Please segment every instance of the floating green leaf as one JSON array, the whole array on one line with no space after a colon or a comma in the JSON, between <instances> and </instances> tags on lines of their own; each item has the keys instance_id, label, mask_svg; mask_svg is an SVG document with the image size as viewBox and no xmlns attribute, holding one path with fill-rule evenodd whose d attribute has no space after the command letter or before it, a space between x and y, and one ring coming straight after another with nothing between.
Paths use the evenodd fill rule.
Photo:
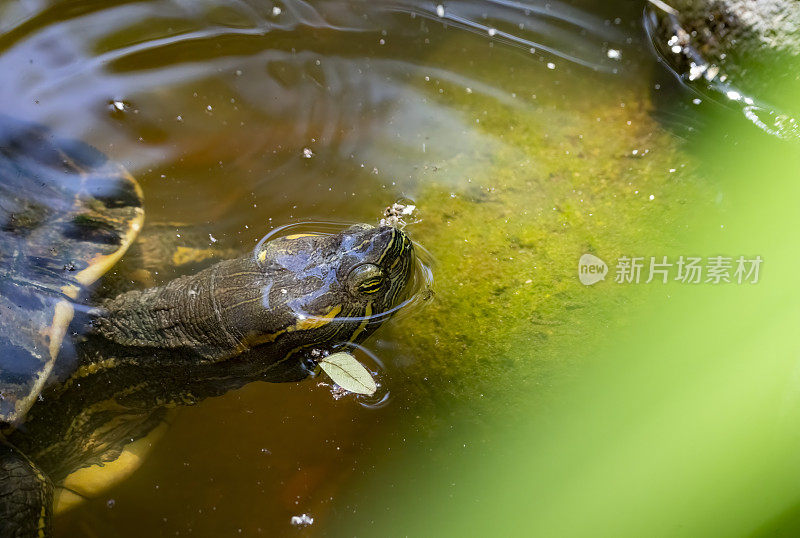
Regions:
<instances>
[{"instance_id":1,"label":"floating green leaf","mask_svg":"<svg viewBox=\"0 0 800 538\"><path fill-rule=\"evenodd\" d=\"M323 371L338 385L347 391L359 394L372 395L376 392L377 388L376 384L369 371L351 354L344 352L339 352L330 355L322 359L319 364Z\"/></svg>"}]
</instances>

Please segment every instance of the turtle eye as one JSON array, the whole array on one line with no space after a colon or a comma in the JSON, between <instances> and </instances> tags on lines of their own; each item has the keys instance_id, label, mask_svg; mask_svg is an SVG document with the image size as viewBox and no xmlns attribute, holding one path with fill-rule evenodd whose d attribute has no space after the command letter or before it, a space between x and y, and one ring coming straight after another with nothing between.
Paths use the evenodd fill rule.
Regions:
<instances>
[{"instance_id":1,"label":"turtle eye","mask_svg":"<svg viewBox=\"0 0 800 538\"><path fill-rule=\"evenodd\" d=\"M362 264L352 269L347 277L349 289L354 293L369 295L378 292L383 288L386 281L386 277L383 271L379 266L372 264Z\"/></svg>"}]
</instances>

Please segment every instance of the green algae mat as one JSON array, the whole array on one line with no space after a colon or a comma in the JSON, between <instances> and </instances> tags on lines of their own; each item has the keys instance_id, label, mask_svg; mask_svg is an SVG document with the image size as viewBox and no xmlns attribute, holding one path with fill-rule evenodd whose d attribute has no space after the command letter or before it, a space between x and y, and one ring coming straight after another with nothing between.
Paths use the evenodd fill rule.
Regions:
<instances>
[{"instance_id":1,"label":"green algae mat","mask_svg":"<svg viewBox=\"0 0 800 538\"><path fill-rule=\"evenodd\" d=\"M474 58L471 69L479 80L504 80L503 97L430 76L418 81L433 101L458 114L447 122L447 130L459 121L470 134L447 148L453 153L418 165L404 185L419 208L419 222L407 228L416 240L430 251L434 266L434 298L424 308L387 326L390 338L399 340L408 359L400 367L417 402L477 401L490 395L514 390L543 391L551 374L568 374L567 357L621 320L619 314L653 291L663 293L670 285L647 284L649 257L680 255L679 238L692 230L693 215L720 211L718 187L696 173L695 165L680 141L652 118L651 93L655 90L646 72L634 69L625 77L615 77L561 64L552 69L523 57L516 66L494 61L488 48L485 57ZM578 259L589 252L609 263L607 278L588 288L578 280ZM615 283L615 261L622 256L642 256L646 263L639 283ZM459 46L456 42L438 52L443 59L458 54Z\"/></svg>"}]
</instances>

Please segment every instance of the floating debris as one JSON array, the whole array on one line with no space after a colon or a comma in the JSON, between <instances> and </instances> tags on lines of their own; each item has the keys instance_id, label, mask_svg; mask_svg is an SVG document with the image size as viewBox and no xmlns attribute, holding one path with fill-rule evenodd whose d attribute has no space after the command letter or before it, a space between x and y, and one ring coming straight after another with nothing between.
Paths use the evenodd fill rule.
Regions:
<instances>
[{"instance_id":1,"label":"floating debris","mask_svg":"<svg viewBox=\"0 0 800 538\"><path fill-rule=\"evenodd\" d=\"M358 394L373 395L377 390L377 386L370 372L351 354L344 352L338 352L323 358L319 363L320 368L338 385L342 388L350 392Z\"/></svg>"},{"instance_id":2,"label":"floating debris","mask_svg":"<svg viewBox=\"0 0 800 538\"><path fill-rule=\"evenodd\" d=\"M385 209L383 213L383 217L380 221L380 226L391 226L397 228L403 228L410 223L406 221L406 217L411 217L416 209L416 205L408 204L395 203ZM418 222L418 220L414 220L410 222Z\"/></svg>"},{"instance_id":3,"label":"floating debris","mask_svg":"<svg viewBox=\"0 0 800 538\"><path fill-rule=\"evenodd\" d=\"M322 381L317 383L317 386L322 387L328 387L333 398L335 402L351 393L334 383L327 383Z\"/></svg>"},{"instance_id":4,"label":"floating debris","mask_svg":"<svg viewBox=\"0 0 800 538\"><path fill-rule=\"evenodd\" d=\"M304 513L298 516L291 516L291 524L295 526L309 526L313 524L314 518Z\"/></svg>"},{"instance_id":5,"label":"floating debris","mask_svg":"<svg viewBox=\"0 0 800 538\"><path fill-rule=\"evenodd\" d=\"M131 105L129 102L119 99L113 99L108 101L107 102L107 106L112 115L118 117L122 117L123 115L131 110Z\"/></svg>"}]
</instances>

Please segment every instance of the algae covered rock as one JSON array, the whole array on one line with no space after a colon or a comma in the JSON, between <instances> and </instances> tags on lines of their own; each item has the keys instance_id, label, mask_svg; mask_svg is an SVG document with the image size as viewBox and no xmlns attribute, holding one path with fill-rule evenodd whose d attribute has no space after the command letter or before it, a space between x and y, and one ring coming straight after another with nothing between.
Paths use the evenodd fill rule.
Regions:
<instances>
[{"instance_id":1,"label":"algae covered rock","mask_svg":"<svg viewBox=\"0 0 800 538\"><path fill-rule=\"evenodd\" d=\"M716 100L742 109L747 118L764 130L784 138L798 138L797 120L800 110L794 97L800 87L796 74L800 64L800 3L790 0L676 0L668 2L655 0L650 3L645 22L655 47L670 67L687 83Z\"/></svg>"},{"instance_id":2,"label":"algae covered rock","mask_svg":"<svg viewBox=\"0 0 800 538\"><path fill-rule=\"evenodd\" d=\"M476 61L482 79L506 79L507 99L472 91L441 79L422 82L431 86L430 98L461 114L447 124L460 120L473 135L460 141L453 154L418 164L403 186L418 207L419 222L407 228L415 240L429 249L435 269L434 298L423 309L388 325L389 340L403 341L404 354L395 366L411 398L419 402L476 401L498 391L543 389L552 375L567 374L571 352L602 334L610 313L624 309L638 297L655 289L653 284L619 284L614 282L615 260L622 255L658 256L676 253L676 239L686 228L688 210L714 210L716 189L694 174L692 163L676 141L650 117L648 80L640 70L629 77L611 77L581 69L530 66L524 59L510 67L514 75L509 79L507 67L493 67L490 50ZM578 260L588 252L606 261L611 274L591 288L578 281ZM444 48L439 54L455 54Z\"/></svg>"}]
</instances>

